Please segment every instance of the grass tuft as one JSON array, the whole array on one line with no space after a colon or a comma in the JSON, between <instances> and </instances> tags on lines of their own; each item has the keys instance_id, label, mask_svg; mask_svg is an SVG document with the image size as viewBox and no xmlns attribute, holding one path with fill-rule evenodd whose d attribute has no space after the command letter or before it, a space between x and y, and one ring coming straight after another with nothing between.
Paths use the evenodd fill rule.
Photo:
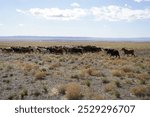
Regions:
<instances>
[{"instance_id":1,"label":"grass tuft","mask_svg":"<svg viewBox=\"0 0 150 117\"><path fill-rule=\"evenodd\" d=\"M77 83L70 83L66 85L66 95L67 99L72 100L76 100L81 99L81 88L79 84Z\"/></svg>"},{"instance_id":2,"label":"grass tuft","mask_svg":"<svg viewBox=\"0 0 150 117\"><path fill-rule=\"evenodd\" d=\"M131 88L131 93L136 96L139 97L144 97L146 92L146 87L143 85L139 85Z\"/></svg>"},{"instance_id":3,"label":"grass tuft","mask_svg":"<svg viewBox=\"0 0 150 117\"><path fill-rule=\"evenodd\" d=\"M124 76L124 72L120 70L112 70L112 75L117 77L121 77Z\"/></svg>"},{"instance_id":4,"label":"grass tuft","mask_svg":"<svg viewBox=\"0 0 150 117\"><path fill-rule=\"evenodd\" d=\"M34 76L35 76L36 79L41 80L45 78L46 76L46 72L44 72L39 70L37 71L36 71Z\"/></svg>"},{"instance_id":5,"label":"grass tuft","mask_svg":"<svg viewBox=\"0 0 150 117\"><path fill-rule=\"evenodd\" d=\"M116 87L114 83L109 83L105 85L104 90L107 92L109 92L115 89L115 87Z\"/></svg>"}]
</instances>

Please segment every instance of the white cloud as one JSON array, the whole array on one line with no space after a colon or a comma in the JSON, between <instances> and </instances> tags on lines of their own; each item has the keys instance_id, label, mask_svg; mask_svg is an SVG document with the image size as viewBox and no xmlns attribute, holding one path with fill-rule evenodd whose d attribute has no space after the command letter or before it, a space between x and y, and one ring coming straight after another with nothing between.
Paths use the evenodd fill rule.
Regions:
<instances>
[{"instance_id":1,"label":"white cloud","mask_svg":"<svg viewBox=\"0 0 150 117\"><path fill-rule=\"evenodd\" d=\"M23 27L25 25L21 23L19 24L18 25L18 26Z\"/></svg>"},{"instance_id":2,"label":"white cloud","mask_svg":"<svg viewBox=\"0 0 150 117\"><path fill-rule=\"evenodd\" d=\"M37 16L42 17L46 19L61 20L76 20L80 18L81 17L86 15L86 11L83 9L79 8L67 9L51 8L43 8L45 9L37 8L32 8L26 11L18 10L16 11L24 14L30 14L34 16Z\"/></svg>"},{"instance_id":3,"label":"white cloud","mask_svg":"<svg viewBox=\"0 0 150 117\"><path fill-rule=\"evenodd\" d=\"M126 7L128 7L128 4L123 5Z\"/></svg>"},{"instance_id":4,"label":"white cloud","mask_svg":"<svg viewBox=\"0 0 150 117\"><path fill-rule=\"evenodd\" d=\"M22 10L18 9L15 10L18 12L24 14L26 14L26 12Z\"/></svg>"},{"instance_id":5,"label":"white cloud","mask_svg":"<svg viewBox=\"0 0 150 117\"><path fill-rule=\"evenodd\" d=\"M147 2L150 2L150 0L133 0L136 2L140 3L141 2L145 2L143 1Z\"/></svg>"},{"instance_id":6,"label":"white cloud","mask_svg":"<svg viewBox=\"0 0 150 117\"><path fill-rule=\"evenodd\" d=\"M144 19L150 19L150 9L138 10L134 10L126 7L122 7L116 6L110 5L112 6L102 7L95 7L91 8L91 11L94 16L95 16L96 20L101 20L116 21L124 20L127 21L135 20Z\"/></svg>"},{"instance_id":7,"label":"white cloud","mask_svg":"<svg viewBox=\"0 0 150 117\"><path fill-rule=\"evenodd\" d=\"M80 5L79 4L74 2L74 3L71 4L72 7L80 7Z\"/></svg>"},{"instance_id":8,"label":"white cloud","mask_svg":"<svg viewBox=\"0 0 150 117\"><path fill-rule=\"evenodd\" d=\"M77 20L81 18L82 17L90 17L90 19L102 20L113 21L130 21L135 20L150 19L150 9L133 9L128 7L130 6L125 5L125 7L115 6L116 5L111 5L109 6L97 7L93 7L88 9L78 8L65 9L55 8L32 8L25 11L26 10L22 10L18 9L16 11L20 13L25 14L31 15L37 17L43 18L49 20Z\"/></svg>"},{"instance_id":9,"label":"white cloud","mask_svg":"<svg viewBox=\"0 0 150 117\"><path fill-rule=\"evenodd\" d=\"M134 1L139 3L140 2L144 0L134 0Z\"/></svg>"}]
</instances>

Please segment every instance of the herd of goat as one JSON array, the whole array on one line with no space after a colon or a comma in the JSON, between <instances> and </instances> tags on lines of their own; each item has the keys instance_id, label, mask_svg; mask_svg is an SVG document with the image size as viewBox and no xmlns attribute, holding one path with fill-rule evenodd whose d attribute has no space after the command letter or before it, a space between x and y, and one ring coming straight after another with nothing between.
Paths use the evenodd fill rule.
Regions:
<instances>
[{"instance_id":1,"label":"herd of goat","mask_svg":"<svg viewBox=\"0 0 150 117\"><path fill-rule=\"evenodd\" d=\"M93 53L102 51L106 52L106 54L111 56L113 57L120 58L120 55L118 50L114 49L103 48L94 46L86 45L88 46L75 46L77 47L73 46L71 47L63 46L59 46L43 47L34 47L30 46L26 47L12 47L4 48L0 48L1 51L5 53L11 53L9 52L16 53L29 53L36 52L46 54L44 53L55 54L78 54L89 53ZM134 51L135 50L129 50L124 48L120 49L124 52L124 55L130 55L135 56Z\"/></svg>"}]
</instances>

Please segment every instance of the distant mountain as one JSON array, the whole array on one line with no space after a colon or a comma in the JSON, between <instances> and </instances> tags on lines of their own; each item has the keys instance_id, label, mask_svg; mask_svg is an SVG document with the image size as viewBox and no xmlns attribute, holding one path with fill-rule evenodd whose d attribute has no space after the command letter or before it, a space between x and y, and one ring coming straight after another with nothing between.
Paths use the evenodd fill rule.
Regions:
<instances>
[{"instance_id":1,"label":"distant mountain","mask_svg":"<svg viewBox=\"0 0 150 117\"><path fill-rule=\"evenodd\" d=\"M0 41L126 41L141 42L150 42L150 37L146 37L134 38L108 38L92 37L73 37L57 36L0 36Z\"/></svg>"}]
</instances>

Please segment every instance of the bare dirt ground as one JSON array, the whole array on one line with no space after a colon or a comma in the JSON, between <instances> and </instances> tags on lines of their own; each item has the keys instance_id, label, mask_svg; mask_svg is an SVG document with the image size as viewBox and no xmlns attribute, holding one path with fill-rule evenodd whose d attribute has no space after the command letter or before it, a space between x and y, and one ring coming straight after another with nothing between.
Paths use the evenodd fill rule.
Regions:
<instances>
[{"instance_id":1,"label":"bare dirt ground","mask_svg":"<svg viewBox=\"0 0 150 117\"><path fill-rule=\"evenodd\" d=\"M94 45L99 47L108 48L114 48L120 51L121 58L116 58L110 57L103 51L96 53L72 54L68 54L58 55L52 54L30 53L21 54L13 53L6 53L0 52L0 99L27 100L31 99L32 100L38 99L43 100L52 100L75 99L109 99L116 99L120 100L129 99L133 100L140 99L150 99L150 43L116 42L53 42L0 42L0 47L19 46L49 46L60 45L64 46L75 45ZM130 56L131 57L124 56L122 50L120 49L124 47L134 49L136 57Z\"/></svg>"}]
</instances>

